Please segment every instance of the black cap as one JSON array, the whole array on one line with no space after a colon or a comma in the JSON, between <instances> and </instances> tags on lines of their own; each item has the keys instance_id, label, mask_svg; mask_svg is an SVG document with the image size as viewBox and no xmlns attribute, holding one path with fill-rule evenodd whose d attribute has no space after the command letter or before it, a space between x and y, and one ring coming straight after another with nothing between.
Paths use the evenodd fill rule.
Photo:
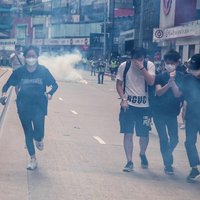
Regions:
<instances>
[{"instance_id":1,"label":"black cap","mask_svg":"<svg viewBox=\"0 0 200 200\"><path fill-rule=\"evenodd\" d=\"M199 70L200 68L200 54L196 54L192 56L189 62L189 68L192 70Z\"/></svg>"}]
</instances>

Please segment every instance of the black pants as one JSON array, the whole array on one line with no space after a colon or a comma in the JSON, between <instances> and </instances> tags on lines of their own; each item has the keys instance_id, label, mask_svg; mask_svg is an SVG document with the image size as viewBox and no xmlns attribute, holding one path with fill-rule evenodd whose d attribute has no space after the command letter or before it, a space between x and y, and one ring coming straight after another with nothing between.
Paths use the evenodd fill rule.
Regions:
<instances>
[{"instance_id":1,"label":"black pants","mask_svg":"<svg viewBox=\"0 0 200 200\"><path fill-rule=\"evenodd\" d=\"M198 153L197 146L196 148L197 137L200 132L200 125L199 120L195 120L194 118L190 120L186 120L186 137L185 146L187 154L188 159L190 164L190 167L195 167L200 164L200 161Z\"/></svg>"},{"instance_id":2,"label":"black pants","mask_svg":"<svg viewBox=\"0 0 200 200\"><path fill-rule=\"evenodd\" d=\"M159 114L157 113L153 115L153 117L156 129L158 133L160 142L160 149L162 156L164 165L167 166L171 166L173 163L173 152L178 143L178 127L177 116L171 115L172 116L167 116L163 114Z\"/></svg>"},{"instance_id":3,"label":"black pants","mask_svg":"<svg viewBox=\"0 0 200 200\"><path fill-rule=\"evenodd\" d=\"M40 141L44 138L44 133L45 117L43 114L39 114L32 116L25 114L19 114L19 116L24 132L25 136L25 140L28 151L30 156L35 155L35 149L34 145L33 140Z\"/></svg>"},{"instance_id":4,"label":"black pants","mask_svg":"<svg viewBox=\"0 0 200 200\"><path fill-rule=\"evenodd\" d=\"M95 67L92 67L91 70L91 76L94 74L95 77Z\"/></svg>"},{"instance_id":5,"label":"black pants","mask_svg":"<svg viewBox=\"0 0 200 200\"><path fill-rule=\"evenodd\" d=\"M99 83L103 84L104 78L104 72L99 72L98 75L98 84L101 84Z\"/></svg>"}]
</instances>

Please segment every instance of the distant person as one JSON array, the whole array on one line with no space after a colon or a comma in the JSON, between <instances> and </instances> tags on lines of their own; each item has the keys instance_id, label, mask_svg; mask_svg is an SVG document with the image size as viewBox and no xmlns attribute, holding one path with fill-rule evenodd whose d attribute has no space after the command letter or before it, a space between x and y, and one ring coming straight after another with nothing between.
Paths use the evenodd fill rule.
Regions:
<instances>
[{"instance_id":1,"label":"distant person","mask_svg":"<svg viewBox=\"0 0 200 200\"><path fill-rule=\"evenodd\" d=\"M187 155L191 169L190 173L187 178L188 181L195 181L199 176L200 178L200 172L198 168L199 164L200 166L200 161L198 151L196 144L198 136L200 133L200 111L199 107L200 103L200 54L194 54L189 61L188 66L188 73L190 74L185 75L185 77L182 86L182 91L186 106L185 111L185 115L186 135L185 146L187 154Z\"/></svg>"},{"instance_id":2,"label":"distant person","mask_svg":"<svg viewBox=\"0 0 200 200\"><path fill-rule=\"evenodd\" d=\"M91 62L90 67L91 65L91 77L92 75L96 76L95 72L96 74L96 64L94 60L91 60L90 64Z\"/></svg>"},{"instance_id":3,"label":"distant person","mask_svg":"<svg viewBox=\"0 0 200 200\"><path fill-rule=\"evenodd\" d=\"M112 59L110 65L111 81L112 79L114 82L117 73L118 67L118 63L116 59Z\"/></svg>"},{"instance_id":4,"label":"distant person","mask_svg":"<svg viewBox=\"0 0 200 200\"><path fill-rule=\"evenodd\" d=\"M165 71L160 74L156 76L155 84L156 92L155 105L153 113L153 117L156 129L158 133L159 137L160 145L160 149L164 165L164 170L166 174L170 175L174 174L173 161L173 152L178 143L178 127L177 116L179 115L182 103L181 93L179 88L182 82L183 78L183 74L175 69L179 66L179 62L180 57L179 53L173 50L169 50L164 56L165 67Z\"/></svg>"},{"instance_id":5,"label":"distant person","mask_svg":"<svg viewBox=\"0 0 200 200\"><path fill-rule=\"evenodd\" d=\"M146 151L148 146L149 140L149 123L148 119L149 111L149 95L146 89L146 85L153 85L155 77L155 67L153 63L149 61L146 64L148 66L145 66L145 61L146 50L142 48L137 48L131 51L131 60L127 62L123 62L119 67L116 85L117 91L121 99L121 107L119 116L120 128L120 133L124 134L124 139L123 143L127 161L127 163L124 167L122 171L129 172L133 170L134 166L132 159L133 147L133 134L135 128L136 135L139 137L140 151L139 155L141 160L141 167L148 168L148 160L146 156Z\"/></svg>"},{"instance_id":6,"label":"distant person","mask_svg":"<svg viewBox=\"0 0 200 200\"><path fill-rule=\"evenodd\" d=\"M98 62L97 72L98 70L98 84L103 84L104 80L104 77L106 66L105 67L106 63L101 60Z\"/></svg>"},{"instance_id":7,"label":"distant person","mask_svg":"<svg viewBox=\"0 0 200 200\"><path fill-rule=\"evenodd\" d=\"M20 45L16 45L15 48L15 52L13 52L10 56L10 61L12 69L15 70L20 67L24 65L24 58L23 54L21 50L21 46Z\"/></svg>"},{"instance_id":8,"label":"distant person","mask_svg":"<svg viewBox=\"0 0 200 200\"><path fill-rule=\"evenodd\" d=\"M43 151L44 127L45 121L45 117L47 114L47 110L48 100L51 100L54 93L57 90L58 86L55 80L51 74L48 69L38 63L39 51L37 47L33 46L28 46L24 51L25 65L13 71L13 72L4 86L3 86L1 99L5 99L7 92L10 86L19 86L19 91L17 94L17 100L16 100L18 115L20 119L24 132L27 149L31 159L27 167L28 170L33 170L37 167L37 163L35 150L35 144L38 149ZM50 91L46 91L47 86L51 87Z\"/></svg>"}]
</instances>

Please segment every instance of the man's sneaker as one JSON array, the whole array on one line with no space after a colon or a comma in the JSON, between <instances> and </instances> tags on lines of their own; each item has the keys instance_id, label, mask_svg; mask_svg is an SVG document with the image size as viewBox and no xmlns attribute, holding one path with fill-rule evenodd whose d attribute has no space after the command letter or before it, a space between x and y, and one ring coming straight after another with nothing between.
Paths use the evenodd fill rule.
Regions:
<instances>
[{"instance_id":1,"label":"man's sneaker","mask_svg":"<svg viewBox=\"0 0 200 200\"><path fill-rule=\"evenodd\" d=\"M35 144L38 150L42 151L44 149L44 145L43 141L36 141L35 139Z\"/></svg>"},{"instance_id":2,"label":"man's sneaker","mask_svg":"<svg viewBox=\"0 0 200 200\"><path fill-rule=\"evenodd\" d=\"M30 170L35 170L37 167L37 162L35 158L32 158L27 166L27 169Z\"/></svg>"},{"instance_id":3,"label":"man's sneaker","mask_svg":"<svg viewBox=\"0 0 200 200\"><path fill-rule=\"evenodd\" d=\"M129 161L125 166L123 169L124 172L129 172L133 171L133 162L131 161Z\"/></svg>"},{"instance_id":4,"label":"man's sneaker","mask_svg":"<svg viewBox=\"0 0 200 200\"><path fill-rule=\"evenodd\" d=\"M168 175L174 175L174 170L172 166L167 166L164 168L164 172Z\"/></svg>"},{"instance_id":5,"label":"man's sneaker","mask_svg":"<svg viewBox=\"0 0 200 200\"><path fill-rule=\"evenodd\" d=\"M198 169L196 168L192 168L192 169L188 177L187 178L188 181L195 181L199 176L200 178L200 173Z\"/></svg>"},{"instance_id":6,"label":"man's sneaker","mask_svg":"<svg viewBox=\"0 0 200 200\"><path fill-rule=\"evenodd\" d=\"M139 157L140 155L141 163L141 167L145 169L148 168L148 161L145 154L143 155L140 154Z\"/></svg>"}]
</instances>

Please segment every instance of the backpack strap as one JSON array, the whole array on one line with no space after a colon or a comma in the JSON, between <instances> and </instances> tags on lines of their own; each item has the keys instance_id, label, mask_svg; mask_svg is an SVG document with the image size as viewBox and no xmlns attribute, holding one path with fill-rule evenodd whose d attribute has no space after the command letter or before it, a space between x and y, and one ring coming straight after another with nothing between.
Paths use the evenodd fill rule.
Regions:
<instances>
[{"instance_id":1,"label":"backpack strap","mask_svg":"<svg viewBox=\"0 0 200 200\"><path fill-rule=\"evenodd\" d=\"M144 60L143 64L145 69L148 70L147 68L148 64L147 62L149 61ZM148 85L146 81L145 82L145 92L148 92Z\"/></svg>"},{"instance_id":2,"label":"backpack strap","mask_svg":"<svg viewBox=\"0 0 200 200\"><path fill-rule=\"evenodd\" d=\"M123 75L123 93L125 94L126 80L126 76L129 69L131 65L131 61L126 61L126 64Z\"/></svg>"}]
</instances>

